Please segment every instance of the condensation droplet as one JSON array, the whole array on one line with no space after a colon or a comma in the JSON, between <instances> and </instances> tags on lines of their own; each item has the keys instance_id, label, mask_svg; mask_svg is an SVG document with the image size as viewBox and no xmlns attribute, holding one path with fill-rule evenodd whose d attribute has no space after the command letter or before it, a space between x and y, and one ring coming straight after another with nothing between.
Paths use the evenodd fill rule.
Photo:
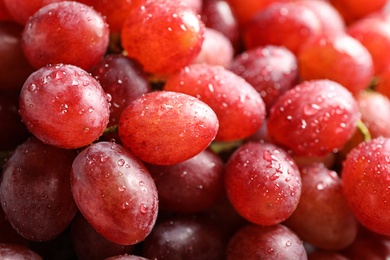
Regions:
<instances>
[{"instance_id":1,"label":"condensation droplet","mask_svg":"<svg viewBox=\"0 0 390 260\"><path fill-rule=\"evenodd\" d=\"M125 160L123 159L119 159L117 163L119 167L120 165L121 167L124 166L125 162Z\"/></svg>"},{"instance_id":2,"label":"condensation droplet","mask_svg":"<svg viewBox=\"0 0 390 260\"><path fill-rule=\"evenodd\" d=\"M140 209L141 213L145 213L143 214L147 213L147 206L145 204L141 204Z\"/></svg>"}]
</instances>

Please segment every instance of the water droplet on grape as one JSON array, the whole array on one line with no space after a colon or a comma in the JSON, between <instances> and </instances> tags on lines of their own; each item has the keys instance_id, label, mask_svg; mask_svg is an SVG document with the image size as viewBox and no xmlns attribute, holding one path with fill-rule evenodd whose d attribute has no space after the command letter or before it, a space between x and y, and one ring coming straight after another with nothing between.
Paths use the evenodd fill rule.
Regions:
<instances>
[{"instance_id":1,"label":"water droplet on grape","mask_svg":"<svg viewBox=\"0 0 390 260\"><path fill-rule=\"evenodd\" d=\"M121 167L124 166L125 162L125 160L123 159L119 159L117 163L119 167L120 165Z\"/></svg>"},{"instance_id":2,"label":"water droplet on grape","mask_svg":"<svg viewBox=\"0 0 390 260\"><path fill-rule=\"evenodd\" d=\"M37 86L36 85L32 83L33 84L29 84L27 87L27 90L33 92L37 90Z\"/></svg>"},{"instance_id":3,"label":"water droplet on grape","mask_svg":"<svg viewBox=\"0 0 390 260\"><path fill-rule=\"evenodd\" d=\"M122 209L124 209L128 208L129 204L128 202L124 202L122 205Z\"/></svg>"},{"instance_id":4,"label":"water droplet on grape","mask_svg":"<svg viewBox=\"0 0 390 260\"><path fill-rule=\"evenodd\" d=\"M123 186L118 186L118 191L122 192L126 190L126 187L122 185Z\"/></svg>"},{"instance_id":5,"label":"water droplet on grape","mask_svg":"<svg viewBox=\"0 0 390 260\"><path fill-rule=\"evenodd\" d=\"M291 246L292 243L291 240L287 240L286 242L286 246Z\"/></svg>"},{"instance_id":6,"label":"water droplet on grape","mask_svg":"<svg viewBox=\"0 0 390 260\"><path fill-rule=\"evenodd\" d=\"M319 190L324 190L325 189L327 185L325 183L321 182L319 182L318 184L317 182L316 188Z\"/></svg>"},{"instance_id":7,"label":"water droplet on grape","mask_svg":"<svg viewBox=\"0 0 390 260\"><path fill-rule=\"evenodd\" d=\"M101 155L100 160L103 164L105 162L108 161L109 157L110 156L105 155Z\"/></svg>"},{"instance_id":8,"label":"water droplet on grape","mask_svg":"<svg viewBox=\"0 0 390 260\"><path fill-rule=\"evenodd\" d=\"M140 208L140 212L144 214L147 213L147 206L145 204L141 204Z\"/></svg>"},{"instance_id":9,"label":"water droplet on grape","mask_svg":"<svg viewBox=\"0 0 390 260\"><path fill-rule=\"evenodd\" d=\"M142 181L140 181L139 184L139 186L144 186L144 182Z\"/></svg>"}]
</instances>

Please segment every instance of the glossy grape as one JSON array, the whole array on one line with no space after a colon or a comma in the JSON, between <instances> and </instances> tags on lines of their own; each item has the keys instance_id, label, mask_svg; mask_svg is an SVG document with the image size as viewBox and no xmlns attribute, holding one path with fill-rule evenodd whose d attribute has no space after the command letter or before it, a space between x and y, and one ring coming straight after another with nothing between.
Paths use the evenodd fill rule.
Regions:
<instances>
[{"instance_id":1,"label":"glossy grape","mask_svg":"<svg viewBox=\"0 0 390 260\"><path fill-rule=\"evenodd\" d=\"M89 144L98 139L105 129L108 123L109 117L109 105L106 94L99 83L90 75L89 73L73 65L58 65L45 67L38 70L31 74L24 84L20 94L20 114L29 131L44 142L56 146L64 148L78 148Z\"/></svg>"},{"instance_id":2,"label":"glossy grape","mask_svg":"<svg viewBox=\"0 0 390 260\"><path fill-rule=\"evenodd\" d=\"M184 93L198 98L211 107L218 117L219 123L219 129L216 138L217 141L232 141L242 139L249 136L258 130L262 124L266 115L265 105L259 93L247 82L242 78L221 66L214 66L206 64L193 64L183 69L179 72L171 76L164 85L164 90Z\"/></svg>"},{"instance_id":3,"label":"glossy grape","mask_svg":"<svg viewBox=\"0 0 390 260\"><path fill-rule=\"evenodd\" d=\"M107 50L109 38L109 29L101 14L96 12L92 7L73 1L64 1L44 6L31 16L22 34L22 49L28 60L35 68L40 68L50 64L54 64L61 63L74 65L86 70L97 64Z\"/></svg>"},{"instance_id":4,"label":"glossy grape","mask_svg":"<svg viewBox=\"0 0 390 260\"><path fill-rule=\"evenodd\" d=\"M288 228L282 225L275 225L264 227L252 224L243 227L234 234L232 238L231 238L227 247L227 260L239 260L246 259L250 260L259 259L299 259L303 260L307 259L307 254L302 242L298 236Z\"/></svg>"},{"instance_id":5,"label":"glossy grape","mask_svg":"<svg viewBox=\"0 0 390 260\"><path fill-rule=\"evenodd\" d=\"M193 9L185 5L182 5L173 0L165 1L160 0L156 1L145 0L137 7L130 11L123 25L121 33L122 45L129 56L139 61L147 72L162 75L168 75L178 70L187 65L197 56L200 51L203 40L204 25L200 18Z\"/></svg>"},{"instance_id":6,"label":"glossy grape","mask_svg":"<svg viewBox=\"0 0 390 260\"><path fill-rule=\"evenodd\" d=\"M359 221L361 223L369 229L375 232L386 235L390 235L390 226L387 220L387 212L390 210L387 202L388 190L390 186L389 172L390 152L390 140L387 138L379 137L367 142L362 143L357 147L351 150L343 164L343 168L341 174L344 194L347 201L353 212Z\"/></svg>"},{"instance_id":7,"label":"glossy grape","mask_svg":"<svg viewBox=\"0 0 390 260\"><path fill-rule=\"evenodd\" d=\"M269 137L277 143L291 150L295 155L304 156L322 156L341 148L351 137L356 129L357 123L360 118L360 112L356 101L350 92L341 85L333 81L327 80L314 80L302 82L283 94L271 109L267 123Z\"/></svg>"},{"instance_id":8,"label":"glossy grape","mask_svg":"<svg viewBox=\"0 0 390 260\"><path fill-rule=\"evenodd\" d=\"M351 36L345 33L330 34L320 35L312 38L303 44L298 55L298 62L300 70L300 75L303 80L323 79L327 79L335 81L342 85L350 91L355 94L364 89L368 88L374 74L374 66L372 58L368 50L357 40Z\"/></svg>"},{"instance_id":9,"label":"glossy grape","mask_svg":"<svg viewBox=\"0 0 390 260\"><path fill-rule=\"evenodd\" d=\"M138 156L144 161L152 164L163 165L170 165L182 162L196 155L207 148L210 143L214 140L218 130L218 120L213 110L203 102L195 98L185 94L168 91L158 91L146 94L135 100L123 111L119 124L119 135L124 145L132 150L134 154Z\"/></svg>"},{"instance_id":10,"label":"glossy grape","mask_svg":"<svg viewBox=\"0 0 390 260\"><path fill-rule=\"evenodd\" d=\"M322 31L322 26L320 20L312 10L303 5L297 4L293 1L289 2L277 2L268 6L253 17L244 28L243 35L244 44L247 49L252 49L260 46L269 45L280 45L285 47L296 55L298 54L303 44L310 39L317 35L320 35Z\"/></svg>"},{"instance_id":11,"label":"glossy grape","mask_svg":"<svg viewBox=\"0 0 390 260\"><path fill-rule=\"evenodd\" d=\"M358 223L352 212L349 208L343 194L341 181L336 172L329 170L322 164L315 163L300 168L302 183L302 193L297 208L289 218L283 223L290 228L303 240L318 248L333 250L338 250L346 247L352 243L357 235L358 227Z\"/></svg>"},{"instance_id":12,"label":"glossy grape","mask_svg":"<svg viewBox=\"0 0 390 260\"><path fill-rule=\"evenodd\" d=\"M377 11L379 11L385 7L387 0L376 0L368 2L363 0L330 0L329 2L339 11L346 21L348 23L355 21Z\"/></svg>"},{"instance_id":13,"label":"glossy grape","mask_svg":"<svg viewBox=\"0 0 390 260\"><path fill-rule=\"evenodd\" d=\"M242 77L256 89L260 94L268 110L270 109L280 95L295 85L298 81L299 72L298 69L298 62L296 56L290 51L283 46L268 45L263 47L259 47L251 50L245 51L236 56L229 69L238 75Z\"/></svg>"},{"instance_id":14,"label":"glossy grape","mask_svg":"<svg viewBox=\"0 0 390 260\"><path fill-rule=\"evenodd\" d=\"M122 146L111 142L98 142L86 148L81 152L77 156L73 163L71 174L71 187L74 198L79 209L86 219L98 233L107 239L115 243L125 245L135 244L143 240L151 231L157 218L158 208L158 203L157 190L152 178L142 162L129 151Z\"/></svg>"},{"instance_id":15,"label":"glossy grape","mask_svg":"<svg viewBox=\"0 0 390 260\"><path fill-rule=\"evenodd\" d=\"M76 155L74 151L57 148L49 145L44 144L36 138L31 138L19 146L18 146L4 167L2 181L0 187L0 197L1 205L7 218L10 223L19 234L28 239L36 241L46 241L54 238L60 234L70 223L76 213L77 209L70 190L70 186L69 175L72 163ZM50 154L50 160L47 159Z\"/></svg>"},{"instance_id":16,"label":"glossy grape","mask_svg":"<svg viewBox=\"0 0 390 260\"><path fill-rule=\"evenodd\" d=\"M151 165L147 166L150 171L158 189L160 209L172 212L193 213L207 210L214 206L224 193L223 180L223 163L221 158L209 150L205 150L197 155L181 163L168 166L161 166Z\"/></svg>"},{"instance_id":17,"label":"glossy grape","mask_svg":"<svg viewBox=\"0 0 390 260\"><path fill-rule=\"evenodd\" d=\"M301 193L301 179L298 168L290 156L282 149L272 144L257 142L249 142L239 147L232 155L227 162L225 176L225 187L227 196L235 209L241 216L254 223L261 225L274 225L280 223L288 218L297 207Z\"/></svg>"}]
</instances>

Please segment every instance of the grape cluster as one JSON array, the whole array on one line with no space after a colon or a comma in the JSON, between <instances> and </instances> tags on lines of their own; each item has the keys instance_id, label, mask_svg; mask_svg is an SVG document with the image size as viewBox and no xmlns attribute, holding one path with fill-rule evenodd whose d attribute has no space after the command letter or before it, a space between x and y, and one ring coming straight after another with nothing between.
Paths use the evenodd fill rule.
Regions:
<instances>
[{"instance_id":1,"label":"grape cluster","mask_svg":"<svg viewBox=\"0 0 390 260\"><path fill-rule=\"evenodd\" d=\"M385 259L390 258L390 99L390 15L386 0L363 1L359 0L116 0L108 1L0 0L0 259L103 259L107 260L184 259L236 260L249 259Z\"/></svg>"}]
</instances>

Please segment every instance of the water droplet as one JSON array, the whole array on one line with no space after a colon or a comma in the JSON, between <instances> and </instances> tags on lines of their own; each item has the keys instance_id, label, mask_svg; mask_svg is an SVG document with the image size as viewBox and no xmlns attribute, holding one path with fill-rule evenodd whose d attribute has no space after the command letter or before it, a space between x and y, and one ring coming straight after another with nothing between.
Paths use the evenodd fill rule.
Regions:
<instances>
[{"instance_id":1,"label":"water droplet","mask_svg":"<svg viewBox=\"0 0 390 260\"><path fill-rule=\"evenodd\" d=\"M291 246L292 243L291 240L287 240L286 242L286 246Z\"/></svg>"},{"instance_id":2,"label":"water droplet","mask_svg":"<svg viewBox=\"0 0 390 260\"><path fill-rule=\"evenodd\" d=\"M275 173L276 174L271 175L269 178L269 180L273 181L279 178L279 175Z\"/></svg>"},{"instance_id":3,"label":"water droplet","mask_svg":"<svg viewBox=\"0 0 390 260\"><path fill-rule=\"evenodd\" d=\"M124 202L122 205L122 209L126 209L129 205L129 203L128 202Z\"/></svg>"},{"instance_id":4,"label":"water droplet","mask_svg":"<svg viewBox=\"0 0 390 260\"><path fill-rule=\"evenodd\" d=\"M119 167L120 165L121 167L124 166L125 162L125 160L123 159L119 159L117 163Z\"/></svg>"},{"instance_id":5,"label":"water droplet","mask_svg":"<svg viewBox=\"0 0 390 260\"><path fill-rule=\"evenodd\" d=\"M60 107L62 115L63 114L67 113L68 111L68 105L66 104L61 104Z\"/></svg>"},{"instance_id":6,"label":"water droplet","mask_svg":"<svg viewBox=\"0 0 390 260\"><path fill-rule=\"evenodd\" d=\"M321 182L319 182L318 184L317 182L316 188L319 190L324 190L325 189L327 185L325 183Z\"/></svg>"},{"instance_id":7,"label":"water droplet","mask_svg":"<svg viewBox=\"0 0 390 260\"><path fill-rule=\"evenodd\" d=\"M105 155L101 155L100 160L102 163L108 161L109 157L110 156Z\"/></svg>"},{"instance_id":8,"label":"water droplet","mask_svg":"<svg viewBox=\"0 0 390 260\"><path fill-rule=\"evenodd\" d=\"M32 83L33 84L31 84L27 86L27 90L33 92L37 90L37 86L36 85Z\"/></svg>"},{"instance_id":9,"label":"water droplet","mask_svg":"<svg viewBox=\"0 0 390 260\"><path fill-rule=\"evenodd\" d=\"M122 185L123 186L118 186L118 191L122 192L126 190L126 187Z\"/></svg>"},{"instance_id":10,"label":"water droplet","mask_svg":"<svg viewBox=\"0 0 390 260\"><path fill-rule=\"evenodd\" d=\"M145 213L143 214L147 213L147 206L145 204L141 204L140 209L141 213Z\"/></svg>"},{"instance_id":11,"label":"water droplet","mask_svg":"<svg viewBox=\"0 0 390 260\"><path fill-rule=\"evenodd\" d=\"M140 181L139 184L139 186L144 186L144 182L142 181Z\"/></svg>"}]
</instances>

